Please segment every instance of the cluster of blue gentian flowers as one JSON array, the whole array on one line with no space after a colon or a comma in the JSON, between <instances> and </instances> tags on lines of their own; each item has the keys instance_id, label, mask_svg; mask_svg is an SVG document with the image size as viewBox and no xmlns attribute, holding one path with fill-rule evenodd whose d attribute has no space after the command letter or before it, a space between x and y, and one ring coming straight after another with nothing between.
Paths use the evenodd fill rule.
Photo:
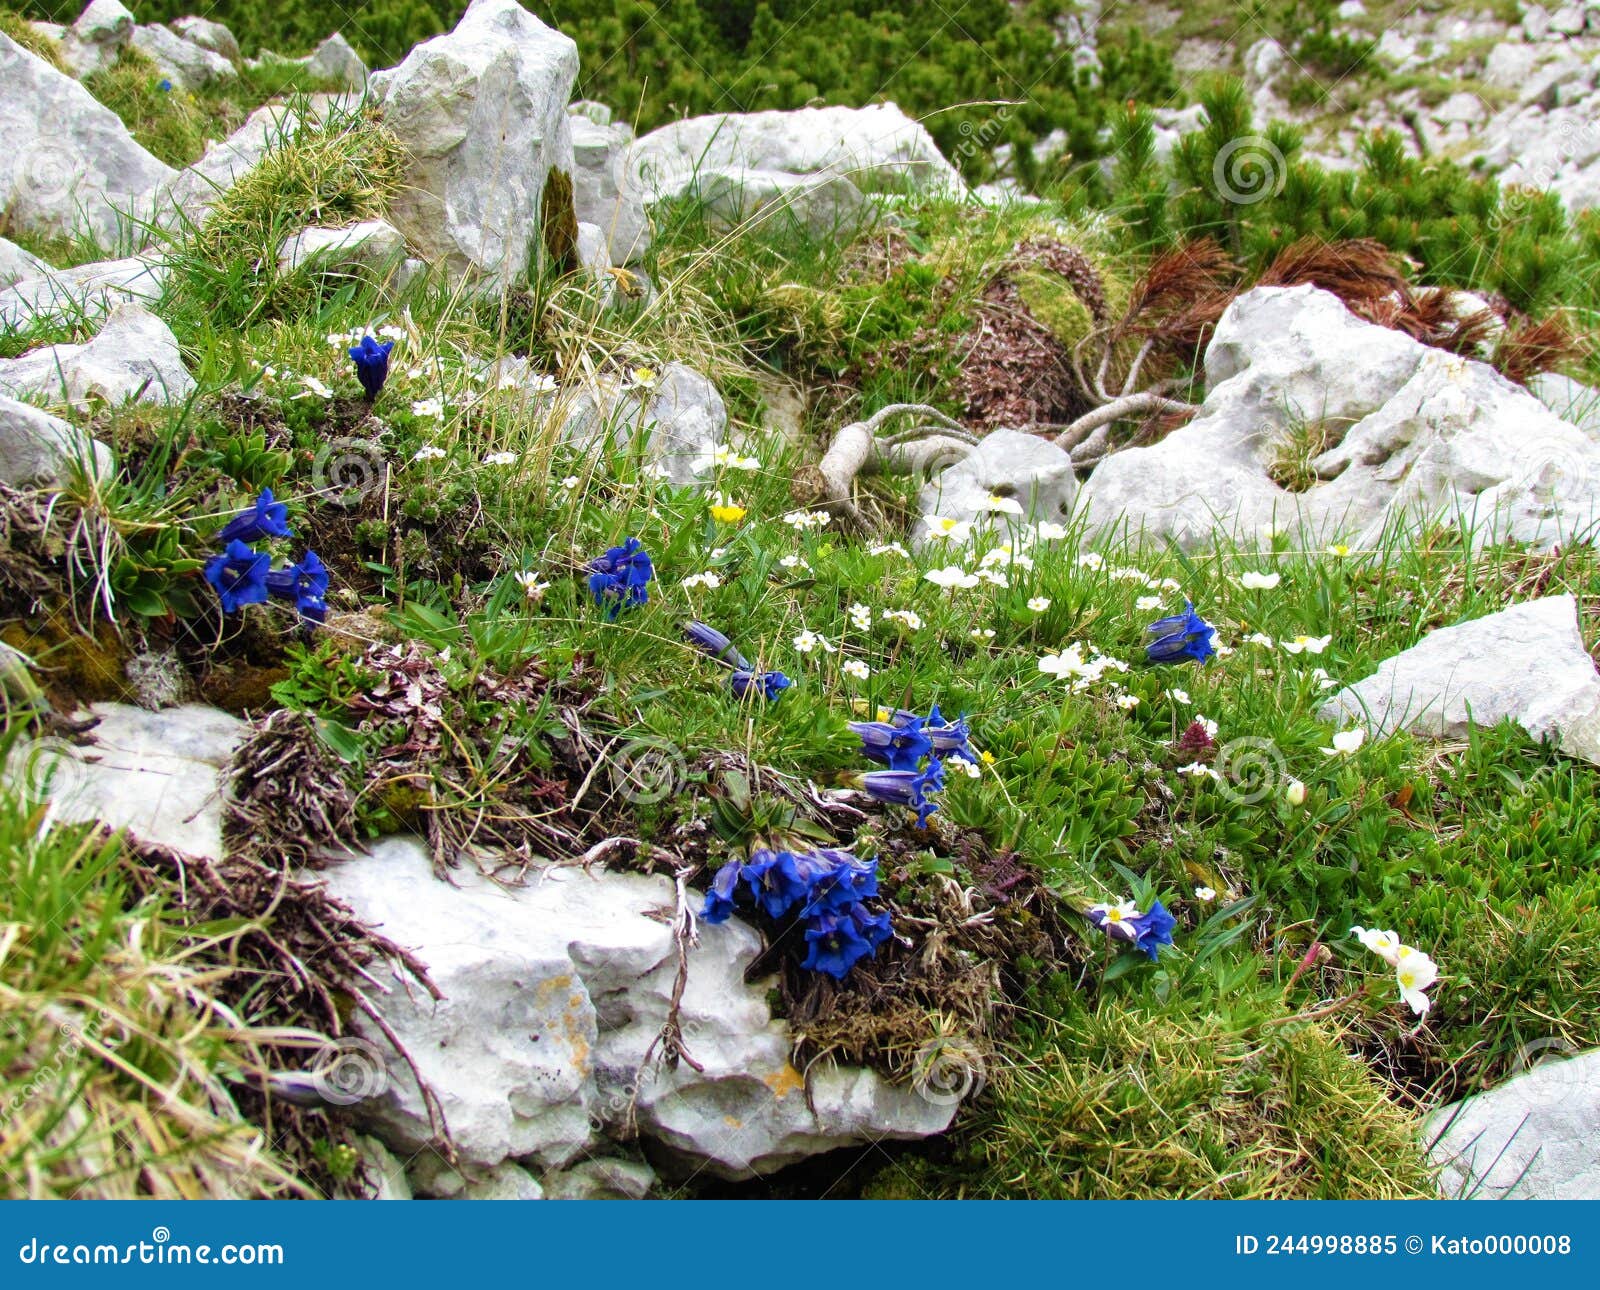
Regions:
<instances>
[{"instance_id":1,"label":"cluster of blue gentian flowers","mask_svg":"<svg viewBox=\"0 0 1600 1290\"><path fill-rule=\"evenodd\" d=\"M1203 663L1217 652L1214 646L1215 628L1196 613L1192 602L1186 602L1185 612L1161 618L1146 628L1146 634L1154 638L1146 647L1147 660L1152 663L1178 663L1188 659Z\"/></svg>"},{"instance_id":2,"label":"cluster of blue gentian flowers","mask_svg":"<svg viewBox=\"0 0 1600 1290\"><path fill-rule=\"evenodd\" d=\"M701 917L708 923L721 923L730 917L741 894L774 921L796 915L808 950L801 967L842 980L861 959L870 957L893 935L891 916L887 911L872 912L864 903L877 895L877 859L863 861L847 850L832 847L801 851L761 846L746 860L730 860L718 871L706 896Z\"/></svg>"},{"instance_id":3,"label":"cluster of blue gentian flowers","mask_svg":"<svg viewBox=\"0 0 1600 1290\"><path fill-rule=\"evenodd\" d=\"M271 489L264 489L253 504L230 520L216 536L223 550L205 563L204 576L217 592L224 613L233 614L249 604L266 602L269 597L293 601L303 624L319 624L325 621L329 573L316 554L308 550L301 561L273 570L271 553L256 550L252 544L293 536L287 522L287 506L275 500Z\"/></svg>"},{"instance_id":4,"label":"cluster of blue gentian flowers","mask_svg":"<svg viewBox=\"0 0 1600 1290\"><path fill-rule=\"evenodd\" d=\"M390 354L394 345L394 340L379 341L370 335L364 335L359 344L348 349L348 353L355 366L357 377L364 391L367 402L374 402L387 379Z\"/></svg>"},{"instance_id":5,"label":"cluster of blue gentian flowers","mask_svg":"<svg viewBox=\"0 0 1600 1290\"><path fill-rule=\"evenodd\" d=\"M907 806L917 811L918 827L925 827L928 817L939 808L932 797L944 787L944 760L953 756L976 765L979 757L970 745L970 729L965 718L947 721L935 703L926 717L902 708L889 714L887 719L850 723L850 729L861 738L865 757L886 766L886 770L861 773L854 782L876 800Z\"/></svg>"},{"instance_id":6,"label":"cluster of blue gentian flowers","mask_svg":"<svg viewBox=\"0 0 1600 1290\"><path fill-rule=\"evenodd\" d=\"M1154 900L1148 911L1114 919L1108 907L1096 906L1085 912L1085 917L1112 940L1122 942L1144 953L1152 962L1158 959L1160 947L1172 945L1176 919L1159 900Z\"/></svg>"},{"instance_id":7,"label":"cluster of blue gentian flowers","mask_svg":"<svg viewBox=\"0 0 1600 1290\"><path fill-rule=\"evenodd\" d=\"M637 538L630 536L619 546L614 546L589 562L589 590L597 605L606 610L607 621L615 621L623 609L632 609L648 602L647 584L654 579L652 559Z\"/></svg>"},{"instance_id":8,"label":"cluster of blue gentian flowers","mask_svg":"<svg viewBox=\"0 0 1600 1290\"><path fill-rule=\"evenodd\" d=\"M792 685L792 680L780 671L762 671L755 669L724 633L695 620L686 626L685 632L691 643L712 659L730 670L730 688L736 698L743 699L753 691L769 702L776 700L781 693Z\"/></svg>"}]
</instances>

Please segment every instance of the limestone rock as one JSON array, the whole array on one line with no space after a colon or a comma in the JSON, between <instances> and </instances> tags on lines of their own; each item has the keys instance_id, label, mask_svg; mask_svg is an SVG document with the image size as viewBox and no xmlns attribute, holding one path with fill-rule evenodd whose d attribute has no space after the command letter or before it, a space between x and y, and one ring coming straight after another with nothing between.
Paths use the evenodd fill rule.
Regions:
<instances>
[{"instance_id":1,"label":"limestone rock","mask_svg":"<svg viewBox=\"0 0 1600 1290\"><path fill-rule=\"evenodd\" d=\"M1600 1049L1572 1055L1563 1041L1539 1041L1525 1049L1525 1071L1496 1088L1435 1111L1424 1130L1433 1161L1442 1167L1441 1187L1446 1196L1467 1199L1533 1199L1600 1200L1600 1155L1594 1146L1600 1131Z\"/></svg>"},{"instance_id":2,"label":"limestone rock","mask_svg":"<svg viewBox=\"0 0 1600 1290\"><path fill-rule=\"evenodd\" d=\"M656 1172L645 1163L612 1158L596 1158L583 1161L565 1170L547 1174L543 1181L544 1193L549 1199L568 1200L623 1199L642 1200L656 1183Z\"/></svg>"},{"instance_id":3,"label":"limestone rock","mask_svg":"<svg viewBox=\"0 0 1600 1290\"><path fill-rule=\"evenodd\" d=\"M603 377L593 388L559 400L557 410L565 439L584 446L607 440L626 441L636 436L644 437L647 456L670 482L685 487L712 470L714 453L726 437L727 409L714 383L693 368L676 362L666 365L650 389L625 388L613 377Z\"/></svg>"},{"instance_id":4,"label":"limestone rock","mask_svg":"<svg viewBox=\"0 0 1600 1290\"><path fill-rule=\"evenodd\" d=\"M1377 736L1404 729L1435 738L1464 738L1473 725L1489 727L1509 718L1535 739L1549 738L1566 753L1600 765L1600 678L1581 638L1574 597L1560 594L1522 603L1488 616L1430 632L1415 646L1382 662L1375 674L1339 691L1322 707L1320 718L1341 725L1362 722Z\"/></svg>"},{"instance_id":5,"label":"limestone rock","mask_svg":"<svg viewBox=\"0 0 1600 1290\"><path fill-rule=\"evenodd\" d=\"M117 0L90 0L74 23L61 34L60 41L63 60L74 74L81 77L110 66L131 42L136 24L135 16Z\"/></svg>"},{"instance_id":6,"label":"limestone rock","mask_svg":"<svg viewBox=\"0 0 1600 1290\"><path fill-rule=\"evenodd\" d=\"M701 170L686 189L704 202L714 224L721 227L762 226L767 232L781 234L797 229L813 239L852 236L871 218L872 206L847 176L830 174L796 175L774 170L733 170L709 167Z\"/></svg>"},{"instance_id":7,"label":"limestone rock","mask_svg":"<svg viewBox=\"0 0 1600 1290\"><path fill-rule=\"evenodd\" d=\"M280 269L314 268L322 273L363 272L375 278L392 273L404 259L405 240L397 230L383 220L370 220L339 228L310 227L287 238L279 249L278 260Z\"/></svg>"},{"instance_id":8,"label":"limestone rock","mask_svg":"<svg viewBox=\"0 0 1600 1290\"><path fill-rule=\"evenodd\" d=\"M116 406L130 400L156 404L181 404L194 389L194 382L184 366L176 338L165 323L135 304L124 304L113 310L96 336L86 344L62 344L42 348L10 360L0 360L0 391L15 395L32 395L82 408L97 399Z\"/></svg>"},{"instance_id":9,"label":"limestone rock","mask_svg":"<svg viewBox=\"0 0 1600 1290\"><path fill-rule=\"evenodd\" d=\"M174 172L139 146L118 117L96 100L77 82L0 33L0 119L6 122L6 144L0 151L0 206L10 227L43 236L91 236L104 246L114 247L139 235L135 221L150 215L156 190L173 178Z\"/></svg>"},{"instance_id":10,"label":"limestone rock","mask_svg":"<svg viewBox=\"0 0 1600 1290\"><path fill-rule=\"evenodd\" d=\"M235 78L238 70L229 59L162 26L145 25L135 28L132 39L132 46L155 63L177 88L196 91L214 83Z\"/></svg>"},{"instance_id":11,"label":"limestone rock","mask_svg":"<svg viewBox=\"0 0 1600 1290\"><path fill-rule=\"evenodd\" d=\"M224 58L235 66L241 62L241 51L237 40L229 29L221 23L196 16L184 16L172 20L168 25L173 32L182 38Z\"/></svg>"},{"instance_id":12,"label":"limestone rock","mask_svg":"<svg viewBox=\"0 0 1600 1290\"><path fill-rule=\"evenodd\" d=\"M573 160L567 104L578 67L577 47L569 38L541 23L513 0L474 0L455 30L416 46L398 67L372 76L371 90L382 105L384 120L411 155L409 182L391 206L390 219L427 260L444 263L452 272L481 274L494 287L522 281L540 248L541 199L552 167L571 176Z\"/></svg>"},{"instance_id":13,"label":"limestone rock","mask_svg":"<svg viewBox=\"0 0 1600 1290\"><path fill-rule=\"evenodd\" d=\"M326 38L303 62L309 73L319 81L358 91L365 86L368 78L368 69L358 53L338 31Z\"/></svg>"},{"instance_id":14,"label":"limestone rock","mask_svg":"<svg viewBox=\"0 0 1600 1290\"><path fill-rule=\"evenodd\" d=\"M24 327L33 324L98 322L120 304L133 303L153 306L160 300L167 277L167 266L161 258L138 256L109 261L99 261L59 271L44 265L41 274L24 278L0 293L0 327Z\"/></svg>"},{"instance_id":15,"label":"limestone rock","mask_svg":"<svg viewBox=\"0 0 1600 1290\"><path fill-rule=\"evenodd\" d=\"M605 122L569 109L573 157L574 204L579 222L594 224L602 231L611 263L621 266L641 259L650 244L650 230L641 194L632 180L630 154L633 133L627 126L610 124L608 109Z\"/></svg>"},{"instance_id":16,"label":"limestone rock","mask_svg":"<svg viewBox=\"0 0 1600 1290\"><path fill-rule=\"evenodd\" d=\"M1064 523L1071 514L1078 487L1069 453L1044 438L1026 432L1002 429L989 433L971 453L937 473L924 485L918 498L921 513L960 520L1003 519L992 512L991 497L1014 499L1022 508L1028 520Z\"/></svg>"},{"instance_id":17,"label":"limestone rock","mask_svg":"<svg viewBox=\"0 0 1600 1290\"><path fill-rule=\"evenodd\" d=\"M356 1141L372 1189L368 1198L375 1200L413 1200L413 1192L402 1164L381 1142L369 1136L359 1136Z\"/></svg>"},{"instance_id":18,"label":"limestone rock","mask_svg":"<svg viewBox=\"0 0 1600 1290\"><path fill-rule=\"evenodd\" d=\"M8 288L25 279L39 277L50 272L50 266L7 239L0 238L0 289Z\"/></svg>"},{"instance_id":19,"label":"limestone rock","mask_svg":"<svg viewBox=\"0 0 1600 1290\"><path fill-rule=\"evenodd\" d=\"M0 483L15 487L63 483L75 463L83 463L94 476L106 477L115 467L109 450L69 423L30 405L0 395Z\"/></svg>"}]
</instances>

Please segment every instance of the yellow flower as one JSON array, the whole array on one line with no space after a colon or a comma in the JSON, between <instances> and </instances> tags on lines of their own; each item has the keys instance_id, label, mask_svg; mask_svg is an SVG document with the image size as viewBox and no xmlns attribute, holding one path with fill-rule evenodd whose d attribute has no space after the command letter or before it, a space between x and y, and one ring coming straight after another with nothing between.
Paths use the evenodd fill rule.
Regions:
<instances>
[{"instance_id":1,"label":"yellow flower","mask_svg":"<svg viewBox=\"0 0 1600 1290\"><path fill-rule=\"evenodd\" d=\"M736 523L744 518L747 510L722 494L718 494L710 507L710 512L714 520L720 523Z\"/></svg>"},{"instance_id":2,"label":"yellow flower","mask_svg":"<svg viewBox=\"0 0 1600 1290\"><path fill-rule=\"evenodd\" d=\"M983 750L979 755L982 762L987 765L992 765L996 760L993 753L987 750Z\"/></svg>"},{"instance_id":3,"label":"yellow flower","mask_svg":"<svg viewBox=\"0 0 1600 1290\"><path fill-rule=\"evenodd\" d=\"M1342 558L1349 555L1350 549L1348 545L1341 543L1336 543L1328 546L1326 549L1329 554Z\"/></svg>"}]
</instances>

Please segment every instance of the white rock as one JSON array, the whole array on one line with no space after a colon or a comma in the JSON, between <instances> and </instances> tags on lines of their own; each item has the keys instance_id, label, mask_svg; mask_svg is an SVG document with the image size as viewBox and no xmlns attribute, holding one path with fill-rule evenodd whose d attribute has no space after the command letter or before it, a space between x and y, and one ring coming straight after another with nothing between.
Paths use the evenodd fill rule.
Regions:
<instances>
[{"instance_id":1,"label":"white rock","mask_svg":"<svg viewBox=\"0 0 1600 1290\"><path fill-rule=\"evenodd\" d=\"M1247 534L1269 524L1300 530L1307 541L1373 544L1387 524L1460 523L1480 542L1502 537L1533 543L1577 539L1600 517L1600 446L1485 364L1459 358L1353 317L1335 297L1312 286L1255 289L1234 300L1219 323L1206 356L1208 395L1196 418L1153 446L1119 451L1102 460L1080 492L1080 506L1096 531L1121 529L1200 546L1219 530ZM1341 443L1312 461L1320 480L1303 492L1286 491L1267 472L1298 425L1318 422L1343 432Z\"/></svg>"},{"instance_id":2,"label":"white rock","mask_svg":"<svg viewBox=\"0 0 1600 1290\"><path fill-rule=\"evenodd\" d=\"M1429 1118L1424 1133L1432 1160L1442 1168L1441 1183L1444 1196L1465 1199L1529 1199L1600 1200L1600 1154L1594 1145L1600 1132L1600 1050L1571 1055L1564 1042L1552 1040L1542 1049L1527 1054L1526 1070L1498 1087L1440 1109Z\"/></svg>"},{"instance_id":3,"label":"white rock","mask_svg":"<svg viewBox=\"0 0 1600 1290\"><path fill-rule=\"evenodd\" d=\"M603 231L611 264L624 265L641 259L650 245L650 230L641 194L632 180L630 153L633 132L627 126L608 123L594 121L590 115L575 113L569 108L573 161L574 204L579 221L595 225Z\"/></svg>"},{"instance_id":4,"label":"white rock","mask_svg":"<svg viewBox=\"0 0 1600 1290\"><path fill-rule=\"evenodd\" d=\"M453 273L477 272L497 287L522 281L540 250L541 197L552 166L571 175L573 165L569 118L565 110L579 64L576 45L510 0L474 0L455 30L416 46L398 68L373 75L370 88L383 107L384 120L411 155L408 183L390 207L390 219L427 260L443 262Z\"/></svg>"},{"instance_id":5,"label":"white rock","mask_svg":"<svg viewBox=\"0 0 1600 1290\"><path fill-rule=\"evenodd\" d=\"M1567 754L1600 764L1600 678L1580 636L1576 603L1569 594L1523 602L1488 616L1430 632L1415 646L1382 662L1376 673L1339 691L1320 709L1320 719L1342 725L1360 721L1377 737L1402 729L1433 738L1464 739L1473 726L1489 727L1510 718L1536 740L1549 739Z\"/></svg>"},{"instance_id":6,"label":"white rock","mask_svg":"<svg viewBox=\"0 0 1600 1290\"><path fill-rule=\"evenodd\" d=\"M539 1182L526 1170L515 1164L509 1162L496 1166L480 1179L467 1183L461 1194L462 1198L471 1200L508 1201L544 1199L545 1193Z\"/></svg>"},{"instance_id":7,"label":"white rock","mask_svg":"<svg viewBox=\"0 0 1600 1290\"><path fill-rule=\"evenodd\" d=\"M375 277L393 274L404 259L405 240L398 230L383 220L369 220L340 228L310 227L284 240L278 255L278 265L283 271L313 267L320 273L363 272Z\"/></svg>"},{"instance_id":8,"label":"white rock","mask_svg":"<svg viewBox=\"0 0 1600 1290\"><path fill-rule=\"evenodd\" d=\"M1528 381L1527 388L1556 415L1578 427L1593 439L1600 440L1600 391L1566 376L1549 372L1537 373Z\"/></svg>"},{"instance_id":9,"label":"white rock","mask_svg":"<svg viewBox=\"0 0 1600 1290\"><path fill-rule=\"evenodd\" d=\"M1556 10L1550 17L1550 30L1564 36L1573 36L1583 33L1585 26L1585 18L1584 7L1579 4L1567 4Z\"/></svg>"},{"instance_id":10,"label":"white rock","mask_svg":"<svg viewBox=\"0 0 1600 1290\"><path fill-rule=\"evenodd\" d=\"M69 823L100 821L115 829L126 829L143 840L213 859L222 858L219 774L248 730L242 721L210 707L190 705L153 712L129 705L99 702L90 709L100 720L90 733L93 746L72 750L57 740L48 745L49 761L29 766L30 778L37 784L48 767L52 769L49 799L54 817Z\"/></svg>"},{"instance_id":11,"label":"white rock","mask_svg":"<svg viewBox=\"0 0 1600 1290\"><path fill-rule=\"evenodd\" d=\"M50 272L50 266L7 239L0 237L0 288L8 288L22 280L39 277Z\"/></svg>"},{"instance_id":12,"label":"white rock","mask_svg":"<svg viewBox=\"0 0 1600 1290\"><path fill-rule=\"evenodd\" d=\"M221 23L196 16L184 16L172 20L168 25L172 31L183 39L221 56L234 65L241 63L241 50L232 32Z\"/></svg>"},{"instance_id":13,"label":"white rock","mask_svg":"<svg viewBox=\"0 0 1600 1290\"><path fill-rule=\"evenodd\" d=\"M114 461L109 450L69 423L30 405L0 395L0 482L13 487L64 483L75 462L84 465L93 477L106 477L114 470Z\"/></svg>"},{"instance_id":14,"label":"white rock","mask_svg":"<svg viewBox=\"0 0 1600 1290\"><path fill-rule=\"evenodd\" d=\"M129 400L166 405L182 403L194 388L194 382L184 366L177 341L166 324L134 303L115 307L96 336L86 344L62 344L42 348L10 360L0 360L0 392L40 397L82 408L99 399L115 407Z\"/></svg>"},{"instance_id":15,"label":"white rock","mask_svg":"<svg viewBox=\"0 0 1600 1290\"><path fill-rule=\"evenodd\" d=\"M303 62L308 72L319 81L337 85L357 91L365 86L368 78L368 69L356 51L338 31L324 40Z\"/></svg>"},{"instance_id":16,"label":"white rock","mask_svg":"<svg viewBox=\"0 0 1600 1290\"><path fill-rule=\"evenodd\" d=\"M585 447L605 441L626 442L642 436L647 457L672 483L684 487L714 470L713 455L726 438L727 409L714 383L693 368L674 362L662 369L649 391L622 388L614 378L605 378L589 389L562 396L556 407L564 439Z\"/></svg>"},{"instance_id":17,"label":"white rock","mask_svg":"<svg viewBox=\"0 0 1600 1290\"><path fill-rule=\"evenodd\" d=\"M990 432L969 455L947 467L924 484L918 499L921 514L961 520L991 519L1003 533L1006 518L991 511L990 497L1013 499L1023 508L1027 520L1063 523L1070 517L1078 488L1069 453L1040 436L1017 430L1001 429ZM921 544L927 538L920 528L914 539Z\"/></svg>"},{"instance_id":18,"label":"white rock","mask_svg":"<svg viewBox=\"0 0 1600 1290\"><path fill-rule=\"evenodd\" d=\"M136 256L119 260L94 262L69 269L57 270L46 268L42 275L23 279L0 293L0 326L22 327L35 323L98 323L118 305L135 303L153 306L160 300L169 270L162 258Z\"/></svg>"},{"instance_id":19,"label":"white rock","mask_svg":"<svg viewBox=\"0 0 1600 1290\"><path fill-rule=\"evenodd\" d=\"M136 24L133 14L117 0L91 0L71 27L65 30L59 38L63 62L79 77L110 67L131 41Z\"/></svg>"},{"instance_id":20,"label":"white rock","mask_svg":"<svg viewBox=\"0 0 1600 1290\"><path fill-rule=\"evenodd\" d=\"M794 175L844 176L861 192L965 191L958 172L942 155L926 130L890 102L861 108L833 107L696 117L673 123L638 139L633 152L634 168L645 191L657 197L681 194L700 172L776 171Z\"/></svg>"},{"instance_id":21,"label":"white rock","mask_svg":"<svg viewBox=\"0 0 1600 1290\"><path fill-rule=\"evenodd\" d=\"M136 219L150 216L155 191L173 178L174 172L138 145L116 114L96 101L81 85L0 33L0 120L5 121L5 146L0 151L0 206L10 227L45 236L90 236L106 247L115 247L139 234Z\"/></svg>"},{"instance_id":22,"label":"white rock","mask_svg":"<svg viewBox=\"0 0 1600 1290\"><path fill-rule=\"evenodd\" d=\"M799 230L812 239L850 237L871 218L872 205L849 178L831 173L797 175L782 171L758 169L736 170L706 167L692 178L685 190L703 201L714 225L721 227L753 226L780 237Z\"/></svg>"},{"instance_id":23,"label":"white rock","mask_svg":"<svg viewBox=\"0 0 1600 1290\"><path fill-rule=\"evenodd\" d=\"M413 1193L402 1163L378 1139L368 1136L359 1136L356 1141L368 1176L374 1185L369 1200L413 1200Z\"/></svg>"},{"instance_id":24,"label":"white rock","mask_svg":"<svg viewBox=\"0 0 1600 1290\"><path fill-rule=\"evenodd\" d=\"M177 88L196 91L214 83L237 78L237 69L229 59L181 36L163 26L146 25L135 28L132 40L133 47L150 59Z\"/></svg>"},{"instance_id":25,"label":"white rock","mask_svg":"<svg viewBox=\"0 0 1600 1290\"><path fill-rule=\"evenodd\" d=\"M542 1181L547 1198L560 1200L643 1199L656 1183L656 1173L649 1165L639 1162L613 1158L596 1158L580 1162L568 1169L547 1174Z\"/></svg>"},{"instance_id":26,"label":"white rock","mask_svg":"<svg viewBox=\"0 0 1600 1290\"><path fill-rule=\"evenodd\" d=\"M742 974L760 946L755 932L737 921L702 929L702 943L692 954L681 1014L686 1045L703 1070L641 1067L668 1009L677 967L671 933L652 913L672 904L672 885L665 877L552 868L530 874L526 887L502 888L472 872L456 871L453 889L434 878L428 849L416 839L387 838L365 855L320 871L320 878L361 918L416 952L445 997L436 1004L420 991L396 989L381 1002L385 1018L440 1097L467 1176L511 1160L552 1169L567 1165L633 1116L639 1132L690 1165L735 1178L766 1172L815 1152L859 1142L942 1132L953 1114L862 1070L814 1071L815 1112L807 1106L803 1079L788 1062L790 1037L766 1006L767 982L745 983ZM386 1092L361 1107L374 1133L403 1155L423 1148L431 1130L406 1064L393 1060ZM436 1194L451 1194L449 1179L418 1183Z\"/></svg>"}]
</instances>

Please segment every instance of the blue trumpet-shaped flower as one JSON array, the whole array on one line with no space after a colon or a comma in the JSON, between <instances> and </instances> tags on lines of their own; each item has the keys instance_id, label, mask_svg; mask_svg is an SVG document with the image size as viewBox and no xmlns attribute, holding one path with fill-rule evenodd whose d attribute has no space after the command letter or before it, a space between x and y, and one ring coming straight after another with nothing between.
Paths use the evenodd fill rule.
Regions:
<instances>
[{"instance_id":1,"label":"blue trumpet-shaped flower","mask_svg":"<svg viewBox=\"0 0 1600 1290\"><path fill-rule=\"evenodd\" d=\"M888 721L850 722L849 729L861 738L865 757L897 771L915 771L923 759L933 752L933 744L924 731L927 719L902 710L894 713Z\"/></svg>"},{"instance_id":2,"label":"blue trumpet-shaped flower","mask_svg":"<svg viewBox=\"0 0 1600 1290\"><path fill-rule=\"evenodd\" d=\"M1154 961L1158 959L1160 947L1173 945L1172 933L1177 921L1160 901L1155 900L1147 912L1130 920L1136 935L1135 947Z\"/></svg>"},{"instance_id":3,"label":"blue trumpet-shaped flower","mask_svg":"<svg viewBox=\"0 0 1600 1290\"><path fill-rule=\"evenodd\" d=\"M355 366L357 377L364 390L367 401L371 402L375 400L386 381L389 369L389 358L394 344L393 340L379 341L369 335L362 337L359 344L349 349L348 353Z\"/></svg>"},{"instance_id":4,"label":"blue trumpet-shaped flower","mask_svg":"<svg viewBox=\"0 0 1600 1290\"><path fill-rule=\"evenodd\" d=\"M233 542L251 543L268 539L292 536L287 520L287 505L275 501L272 490L268 488L263 490L251 507L240 512L221 529L216 540L223 547Z\"/></svg>"},{"instance_id":5,"label":"blue trumpet-shaped flower","mask_svg":"<svg viewBox=\"0 0 1600 1290\"><path fill-rule=\"evenodd\" d=\"M685 628L685 633L695 646L714 660L735 669L749 671L751 665L725 634L701 622L692 621Z\"/></svg>"},{"instance_id":6,"label":"blue trumpet-shaped flower","mask_svg":"<svg viewBox=\"0 0 1600 1290\"><path fill-rule=\"evenodd\" d=\"M650 557L638 539L630 536L622 545L610 548L603 554L590 561L589 589L597 605L607 610L607 620L614 620L623 609L636 607L648 602L647 584L653 579L653 567Z\"/></svg>"},{"instance_id":7,"label":"blue trumpet-shaped flower","mask_svg":"<svg viewBox=\"0 0 1600 1290\"><path fill-rule=\"evenodd\" d=\"M916 810L918 826L925 827L927 819L939 806L930 798L944 787L943 765L937 758L931 758L923 770L893 770L866 772L858 777L859 786L876 800L906 806Z\"/></svg>"},{"instance_id":8,"label":"blue trumpet-shaped flower","mask_svg":"<svg viewBox=\"0 0 1600 1290\"><path fill-rule=\"evenodd\" d=\"M329 585L329 572L315 553L309 550L301 561L266 575L265 581L269 593L281 599L293 599L301 618L320 624L326 619L326 598Z\"/></svg>"},{"instance_id":9,"label":"blue trumpet-shaped flower","mask_svg":"<svg viewBox=\"0 0 1600 1290\"><path fill-rule=\"evenodd\" d=\"M737 886L744 868L743 862L733 859L724 864L718 871L707 892L701 915L703 921L713 924L725 922L733 912Z\"/></svg>"},{"instance_id":10,"label":"blue trumpet-shaped flower","mask_svg":"<svg viewBox=\"0 0 1600 1290\"><path fill-rule=\"evenodd\" d=\"M802 872L798 857L791 851L759 848L743 867L743 876L753 898L769 917L780 918L806 897L809 887L808 875Z\"/></svg>"},{"instance_id":11,"label":"blue trumpet-shaped flower","mask_svg":"<svg viewBox=\"0 0 1600 1290\"><path fill-rule=\"evenodd\" d=\"M804 913L808 916L821 912L836 912L877 895L877 860L860 860L851 852L838 848L820 848L800 857L801 870L809 879L809 889Z\"/></svg>"},{"instance_id":12,"label":"blue trumpet-shaped flower","mask_svg":"<svg viewBox=\"0 0 1600 1290\"><path fill-rule=\"evenodd\" d=\"M735 697L742 700L753 689L770 702L776 700L780 693L794 683L781 671L756 672L742 667L730 675L730 686Z\"/></svg>"},{"instance_id":13,"label":"blue trumpet-shaped flower","mask_svg":"<svg viewBox=\"0 0 1600 1290\"><path fill-rule=\"evenodd\" d=\"M1202 663L1216 653L1213 643L1215 629L1196 613L1192 603L1187 602L1184 613L1162 618L1146 628L1146 634L1155 638L1146 648L1148 662L1156 663L1176 663L1188 658Z\"/></svg>"},{"instance_id":14,"label":"blue trumpet-shaped flower","mask_svg":"<svg viewBox=\"0 0 1600 1290\"><path fill-rule=\"evenodd\" d=\"M842 980L859 961L870 956L892 933L888 913L871 914L858 904L842 912L818 914L808 921L804 934L807 945L807 955L801 966Z\"/></svg>"},{"instance_id":15,"label":"blue trumpet-shaped flower","mask_svg":"<svg viewBox=\"0 0 1600 1290\"><path fill-rule=\"evenodd\" d=\"M268 596L267 578L271 561L270 556L253 550L242 541L236 539L229 542L225 551L212 557L204 567L204 577L217 591L224 612L231 614L248 604L264 602Z\"/></svg>"},{"instance_id":16,"label":"blue trumpet-shaped flower","mask_svg":"<svg viewBox=\"0 0 1600 1290\"><path fill-rule=\"evenodd\" d=\"M930 741L935 754L941 758L953 755L974 763L978 762L978 756L969 744L970 728L965 716L951 722L944 719L936 703L931 709L922 730Z\"/></svg>"}]
</instances>

